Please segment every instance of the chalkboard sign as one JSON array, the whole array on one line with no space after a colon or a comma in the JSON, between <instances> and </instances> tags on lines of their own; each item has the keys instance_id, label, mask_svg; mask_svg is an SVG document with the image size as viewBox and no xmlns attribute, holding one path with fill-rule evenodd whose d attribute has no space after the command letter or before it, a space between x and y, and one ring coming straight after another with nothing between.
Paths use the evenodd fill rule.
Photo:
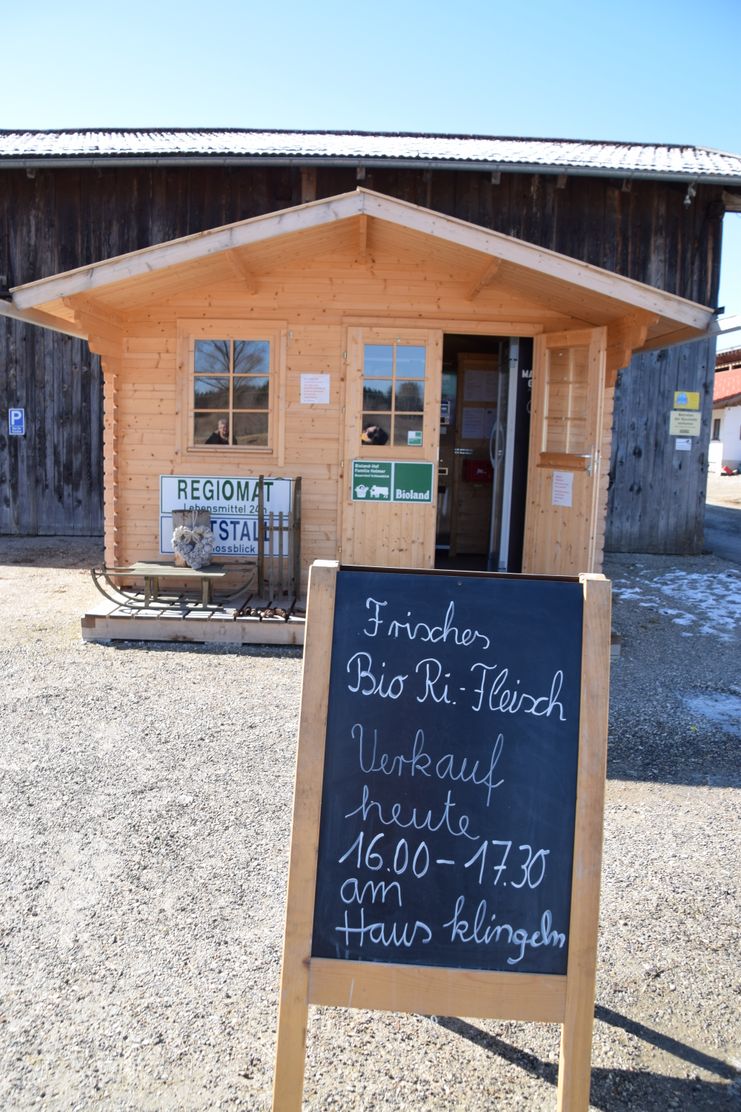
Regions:
<instances>
[{"instance_id":1,"label":"chalkboard sign","mask_svg":"<svg viewBox=\"0 0 741 1112\"><path fill-rule=\"evenodd\" d=\"M587 1112L589 1097L609 686L610 586L603 576L583 575L577 579L340 568L332 561L317 561L311 568L273 1103L275 1112L297 1112L301 1108L308 1006L317 1004L562 1023L557 1107L563 1112Z\"/></svg>"},{"instance_id":2,"label":"chalkboard sign","mask_svg":"<svg viewBox=\"0 0 741 1112\"><path fill-rule=\"evenodd\" d=\"M582 622L582 592L579 582L440 576L433 581L425 574L344 570L337 579L312 956L519 972L566 973L579 729Z\"/></svg>"}]
</instances>

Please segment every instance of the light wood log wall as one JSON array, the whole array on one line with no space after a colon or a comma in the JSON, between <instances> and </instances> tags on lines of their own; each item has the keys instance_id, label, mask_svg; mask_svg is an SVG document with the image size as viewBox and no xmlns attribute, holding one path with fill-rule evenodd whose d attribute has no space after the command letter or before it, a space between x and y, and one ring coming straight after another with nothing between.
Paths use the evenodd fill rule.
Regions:
<instances>
[{"instance_id":1,"label":"light wood log wall","mask_svg":"<svg viewBox=\"0 0 741 1112\"><path fill-rule=\"evenodd\" d=\"M119 564L159 556L159 475L164 474L260 474L302 477L302 565L305 570L314 559L336 557L340 546L340 527L349 476L344 444L347 323L360 321L386 327L391 321L397 328L427 326L445 331L515 335L538 331L542 320L547 328L573 325L557 313L529 304L495 287L480 293L472 303L463 292L468 285L443 267L429 265L420 279L420 258L398 252L375 262L372 268L339 257L329 268L326 260L289 264L255 282L248 296L239 280L219 283L206 297L192 290L189 276L184 275L185 291L165 303L118 314L91 316L85 307L75 313L81 324L91 330L91 347L103 357L108 411L106 430L106 559ZM178 368L178 320L210 317L249 321L286 321L285 353L284 448L283 463L258 453L209 453L207 449L188 450L178 445L178 416L188 402L188 380ZM394 536L392 563L418 565L423 541L410 519L416 507L373 506L377 541ZM331 382L330 405L307 406L300 403L300 375L305 372L328 372ZM402 510L405 524L402 536L394 526Z\"/></svg>"},{"instance_id":2,"label":"light wood log wall","mask_svg":"<svg viewBox=\"0 0 741 1112\"><path fill-rule=\"evenodd\" d=\"M112 535L106 534L106 548L120 563L159 556L159 476L165 474L302 476L302 565L305 569L313 559L336 556L342 383L342 329L339 322L293 324L287 338L286 401L283 414L285 437L284 463L257 453L234 452L180 451L177 445L178 410L187 403L187 388L181 388L176 356L177 330L175 319L169 319L163 327L137 323L123 341L120 381L116 392L117 446L107 456L106 499L116 509ZM332 375L331 400L329 406L306 406L300 404L300 374L320 371Z\"/></svg>"}]
</instances>

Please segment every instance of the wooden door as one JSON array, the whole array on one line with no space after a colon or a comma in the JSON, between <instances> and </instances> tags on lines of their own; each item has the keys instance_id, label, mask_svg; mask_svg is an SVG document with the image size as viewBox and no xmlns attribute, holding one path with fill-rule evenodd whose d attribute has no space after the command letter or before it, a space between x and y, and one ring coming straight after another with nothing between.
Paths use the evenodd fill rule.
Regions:
<instances>
[{"instance_id":1,"label":"wooden door","mask_svg":"<svg viewBox=\"0 0 741 1112\"><path fill-rule=\"evenodd\" d=\"M546 335L535 338L530 444L523 572L572 575L599 570L594 568L598 525L598 501L605 376L606 328L599 328Z\"/></svg>"},{"instance_id":2,"label":"wooden door","mask_svg":"<svg viewBox=\"0 0 741 1112\"><path fill-rule=\"evenodd\" d=\"M449 553L451 558L466 554L487 555L489 550L493 487L493 470L491 462L491 437L505 418L503 412L499 353L477 355L464 353L458 356L458 381L455 432L452 466L452 506Z\"/></svg>"},{"instance_id":3,"label":"wooden door","mask_svg":"<svg viewBox=\"0 0 741 1112\"><path fill-rule=\"evenodd\" d=\"M429 568L434 566L437 499L436 466L439 448L442 345L442 333L435 330L349 327L347 334L344 458L342 467L340 557L342 563L398 567ZM353 497L353 461L369 464L423 463L431 466L431 497L429 501L397 501L395 489L385 493L386 482L370 483L365 498ZM382 434L367 436L367 431L380 428Z\"/></svg>"}]
</instances>

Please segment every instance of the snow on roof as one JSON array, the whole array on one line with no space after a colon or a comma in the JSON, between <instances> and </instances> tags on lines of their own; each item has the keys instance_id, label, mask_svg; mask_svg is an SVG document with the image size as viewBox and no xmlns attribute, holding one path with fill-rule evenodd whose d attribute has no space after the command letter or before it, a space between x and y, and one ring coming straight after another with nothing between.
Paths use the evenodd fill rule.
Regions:
<instances>
[{"instance_id":1,"label":"snow on roof","mask_svg":"<svg viewBox=\"0 0 741 1112\"><path fill-rule=\"evenodd\" d=\"M452 166L526 172L570 172L588 175L693 180L732 185L741 183L741 156L702 147L676 145L462 135L244 129L103 129L31 131L0 131L0 165L27 165L42 162L63 163L140 164L156 162L292 162L306 164L314 162L399 165Z\"/></svg>"}]
</instances>

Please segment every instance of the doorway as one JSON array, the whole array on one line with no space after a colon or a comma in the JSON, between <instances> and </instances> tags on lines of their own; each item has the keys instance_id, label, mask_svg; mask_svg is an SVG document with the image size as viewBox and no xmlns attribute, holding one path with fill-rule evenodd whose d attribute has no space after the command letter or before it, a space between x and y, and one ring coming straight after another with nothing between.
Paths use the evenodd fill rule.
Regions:
<instances>
[{"instance_id":1,"label":"doorway","mask_svg":"<svg viewBox=\"0 0 741 1112\"><path fill-rule=\"evenodd\" d=\"M532 367L532 339L446 334L443 340L435 567L498 571L521 571L522 563Z\"/></svg>"}]
</instances>

